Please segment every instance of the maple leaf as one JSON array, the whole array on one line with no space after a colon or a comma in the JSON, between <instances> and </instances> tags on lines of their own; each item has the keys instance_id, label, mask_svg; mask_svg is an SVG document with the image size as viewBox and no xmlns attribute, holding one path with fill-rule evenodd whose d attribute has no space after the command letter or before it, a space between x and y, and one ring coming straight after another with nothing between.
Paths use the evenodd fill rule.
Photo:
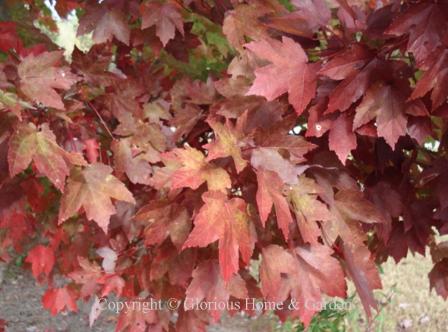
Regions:
<instances>
[{"instance_id":1,"label":"maple leaf","mask_svg":"<svg viewBox=\"0 0 448 332\"><path fill-rule=\"evenodd\" d=\"M112 41L113 37L125 44L129 46L130 36L130 28L126 17L121 7L112 5L110 7L108 3L113 1L104 1L104 4L96 4L88 7L87 14L80 18L77 34L79 36L93 31L93 41L97 44L105 43L109 41Z\"/></svg>"},{"instance_id":2,"label":"maple leaf","mask_svg":"<svg viewBox=\"0 0 448 332\"><path fill-rule=\"evenodd\" d=\"M220 264L215 260L207 260L200 263L197 268L193 271L192 280L186 291L186 296L184 306L184 310L190 310L195 308L194 304L204 301L212 301L215 303L224 303L228 301L231 296L242 299L247 298L248 292L244 280L237 274L232 276L227 280L223 279L220 273ZM218 321L221 315L220 311L213 308L211 308L211 314L215 321Z\"/></svg>"},{"instance_id":3,"label":"maple leaf","mask_svg":"<svg viewBox=\"0 0 448 332\"><path fill-rule=\"evenodd\" d=\"M446 300L448 297L448 259L446 258L438 262L437 262L429 273L430 285L431 290L434 288L438 294Z\"/></svg>"},{"instance_id":4,"label":"maple leaf","mask_svg":"<svg viewBox=\"0 0 448 332\"><path fill-rule=\"evenodd\" d=\"M162 329L162 323L158 314L156 310L142 310L142 308L145 308L145 303L148 303L149 299L133 298L130 301L135 304L121 311L117 321L116 330L118 332L122 332L126 331L133 332L144 332L148 330L154 331L161 332L166 329Z\"/></svg>"},{"instance_id":5,"label":"maple leaf","mask_svg":"<svg viewBox=\"0 0 448 332\"><path fill-rule=\"evenodd\" d=\"M175 2L168 2L164 3L154 2L147 2L141 6L142 18L142 30L156 25L156 33L164 47L172 39L174 38L176 29L183 35L184 35L183 19L178 7Z\"/></svg>"},{"instance_id":6,"label":"maple leaf","mask_svg":"<svg viewBox=\"0 0 448 332\"><path fill-rule=\"evenodd\" d=\"M331 215L327 206L322 202L318 200L318 196L322 191L322 190L313 179L301 176L297 185L293 186L289 194L293 207L297 221L298 226L302 237L305 242L313 244L316 244L321 233L316 221L327 221L331 219Z\"/></svg>"},{"instance_id":7,"label":"maple leaf","mask_svg":"<svg viewBox=\"0 0 448 332\"><path fill-rule=\"evenodd\" d=\"M300 163L306 161L306 159L304 155L316 148L316 145L308 141L301 136L291 135L289 133L291 127L289 126L286 130L280 125L273 128L257 132L255 139L257 146L263 147L265 149L274 149L282 154L288 153L290 161L293 163Z\"/></svg>"},{"instance_id":8,"label":"maple leaf","mask_svg":"<svg viewBox=\"0 0 448 332\"><path fill-rule=\"evenodd\" d=\"M357 31L362 31L366 29L367 17L366 13L362 9L362 7L366 7L366 3L362 1L358 1L354 4L350 3L346 0L339 0L338 3L340 5L337 12L337 16L344 26L348 34Z\"/></svg>"},{"instance_id":9,"label":"maple leaf","mask_svg":"<svg viewBox=\"0 0 448 332\"><path fill-rule=\"evenodd\" d=\"M344 242L343 247L344 259L346 263L346 268L355 285L367 315L370 319L371 313L370 307L371 308L377 309L377 304L373 294L373 289L382 288L381 280L377 268L367 247L363 245L355 245L349 242Z\"/></svg>"},{"instance_id":10,"label":"maple leaf","mask_svg":"<svg viewBox=\"0 0 448 332\"><path fill-rule=\"evenodd\" d=\"M407 118L404 114L404 101L392 87L381 82L370 87L363 99L361 103L356 110L356 114L353 121L353 128L354 130L366 124L376 117L378 135L384 138L393 150L399 137L406 134Z\"/></svg>"},{"instance_id":11,"label":"maple leaf","mask_svg":"<svg viewBox=\"0 0 448 332\"><path fill-rule=\"evenodd\" d=\"M29 234L34 226L30 221L27 216L22 211L18 210L12 204L7 210L3 210L0 216L0 227L4 233L4 240L3 245L11 243L16 251L19 252L22 250L21 243L24 239L28 238ZM48 265L40 266L42 267L37 266L39 269L44 268ZM7 193L10 198L11 193ZM10 204L10 202L5 202L6 204ZM2 195L2 198L6 195Z\"/></svg>"},{"instance_id":12,"label":"maple leaf","mask_svg":"<svg viewBox=\"0 0 448 332\"><path fill-rule=\"evenodd\" d=\"M65 17L71 12L74 10L76 10L78 7L78 2L77 4L76 0L61 0L63 1L59 1L55 4L55 8L60 16Z\"/></svg>"},{"instance_id":13,"label":"maple leaf","mask_svg":"<svg viewBox=\"0 0 448 332\"><path fill-rule=\"evenodd\" d=\"M320 75L324 75L334 80L342 80L356 73L365 66L372 56L364 46L357 44L350 44L347 48L340 51L333 55L331 59L324 65L322 67L319 72Z\"/></svg>"},{"instance_id":14,"label":"maple leaf","mask_svg":"<svg viewBox=\"0 0 448 332\"><path fill-rule=\"evenodd\" d=\"M48 277L53 268L55 261L54 250L53 248L41 245L36 246L30 250L25 261L31 263L32 267L32 272L33 276L37 279L43 273Z\"/></svg>"},{"instance_id":15,"label":"maple leaf","mask_svg":"<svg viewBox=\"0 0 448 332\"><path fill-rule=\"evenodd\" d=\"M190 231L191 226L190 217L186 209L183 208L177 204L164 201L153 201L141 208L137 213L134 220L144 222L145 228L145 245L150 246L150 245L161 244L169 236L174 245L180 247L186 239Z\"/></svg>"},{"instance_id":16,"label":"maple leaf","mask_svg":"<svg viewBox=\"0 0 448 332\"><path fill-rule=\"evenodd\" d=\"M228 11L223 23L223 32L232 46L241 51L243 50L243 46L246 42L246 36L255 41L262 40L269 37L266 27L260 22L259 18L273 11L273 9L266 6L262 3L253 2L248 4L238 4L233 11Z\"/></svg>"},{"instance_id":17,"label":"maple leaf","mask_svg":"<svg viewBox=\"0 0 448 332\"><path fill-rule=\"evenodd\" d=\"M294 0L290 2L298 9L285 15L264 18L263 20L266 25L277 30L283 31L294 35L312 38L314 33L322 26L326 26L331 17L331 13L324 0Z\"/></svg>"},{"instance_id":18,"label":"maple leaf","mask_svg":"<svg viewBox=\"0 0 448 332\"><path fill-rule=\"evenodd\" d=\"M170 120L173 118L172 117L167 107L168 107L167 103L162 100L158 100L160 101L155 101L144 105L144 113L147 118L153 123L158 123L162 120Z\"/></svg>"},{"instance_id":19,"label":"maple leaf","mask_svg":"<svg viewBox=\"0 0 448 332\"><path fill-rule=\"evenodd\" d=\"M305 326L308 326L314 314L319 311L319 304L323 302L322 295L324 293L330 296L335 296L346 297L346 285L343 271L337 259L332 256L332 251L330 248L320 244L297 247L291 252L277 245L270 245L262 249L262 260L260 268L261 290L266 299L277 302L282 302L286 300L290 294L292 300L298 305L298 315Z\"/></svg>"},{"instance_id":20,"label":"maple leaf","mask_svg":"<svg viewBox=\"0 0 448 332\"><path fill-rule=\"evenodd\" d=\"M264 39L260 41L247 44L244 46L262 59L268 60L271 64L254 70L256 78L247 95L257 95L265 97L269 101L271 101L287 92L288 92L289 103L293 106L299 116L305 109L315 94L316 90L316 73L317 69L316 65L311 64L307 64L307 56L301 46L288 37L283 37L282 42L271 39Z\"/></svg>"},{"instance_id":21,"label":"maple leaf","mask_svg":"<svg viewBox=\"0 0 448 332\"><path fill-rule=\"evenodd\" d=\"M53 316L66 309L76 312L78 310L76 302L76 296L73 290L70 289L66 286L60 288L49 288L42 297L42 301L43 307L50 311Z\"/></svg>"},{"instance_id":22,"label":"maple leaf","mask_svg":"<svg viewBox=\"0 0 448 332\"><path fill-rule=\"evenodd\" d=\"M392 223L392 218L398 218L402 213L403 208L403 204L401 196L394 188L390 183L386 182L378 182L375 186L367 188L366 192L367 196L372 203L377 207L379 211L383 216L383 222L377 225L377 231L378 237L382 238L384 242L388 242L390 235Z\"/></svg>"},{"instance_id":23,"label":"maple leaf","mask_svg":"<svg viewBox=\"0 0 448 332\"><path fill-rule=\"evenodd\" d=\"M23 47L22 42L17 32L17 22L5 22L1 21L0 24L0 50L3 52L7 52L12 49L17 50L15 51L20 52Z\"/></svg>"},{"instance_id":24,"label":"maple leaf","mask_svg":"<svg viewBox=\"0 0 448 332\"><path fill-rule=\"evenodd\" d=\"M0 22L0 47L3 51L0 70L0 260L11 261L10 249L25 257L38 281L49 280L54 268L77 284L55 289L51 285L43 305L55 312L76 308L76 299L113 295L126 297L136 310L123 310L117 320L117 331L205 331L206 325L221 318L221 310L196 310L190 304L226 302L247 297L298 305L298 309L277 310L282 319L299 317L307 326L326 296L346 296L344 275L352 279L368 316L375 305L374 290L382 286L376 264L391 256L398 262L409 251L423 253L430 243L434 266L429 276L432 289L447 298L447 245L434 246L432 233L448 233L448 197L445 156L448 83L448 5L443 1L390 1L338 0L334 4L326 0L252 1L148 0L142 1L109 0L97 1L58 0L55 8L65 14L74 10L80 15L79 33L91 32L95 45L85 53L76 49L70 62L63 62L62 51L52 52L54 45L31 24L36 20L53 30L57 25L50 15L39 16L39 10L27 10L20 23ZM175 312L146 310L149 297L160 299L174 298L186 305ZM53 227L51 217L59 207L59 223L80 213L82 226L75 222ZM258 281L248 271L252 254L261 255ZM102 304L97 297L91 311L91 323L99 315ZM47 238L49 245L31 243L37 238ZM275 217L278 230L264 224ZM236 52L231 51L221 34L221 29ZM37 227L42 216L45 220L45 227ZM82 159L83 152L91 166Z\"/></svg>"},{"instance_id":25,"label":"maple leaf","mask_svg":"<svg viewBox=\"0 0 448 332\"><path fill-rule=\"evenodd\" d=\"M90 262L88 259L80 256L78 256L78 261L80 269L69 273L68 275L72 280L81 285L80 294L81 298L87 299L95 293L98 287L98 279L102 276L102 272L100 267L95 263Z\"/></svg>"},{"instance_id":26,"label":"maple leaf","mask_svg":"<svg viewBox=\"0 0 448 332\"><path fill-rule=\"evenodd\" d=\"M444 50L441 54L439 54L429 69L423 75L418 81L409 99L416 99L425 96L428 92L432 90L431 96L432 106L434 110L443 104L446 100L448 95L447 91L448 85L448 51Z\"/></svg>"},{"instance_id":27,"label":"maple leaf","mask_svg":"<svg viewBox=\"0 0 448 332\"><path fill-rule=\"evenodd\" d=\"M366 237L359 224L359 221L369 224L377 224L385 222L384 217L372 203L363 197L362 193L356 190L347 188L341 189L333 196L332 188L329 188L326 194L322 196L330 206L331 219L321 225L324 236L330 243L335 243L339 236L342 240L342 247L348 273L352 278L360 296L364 307L369 317L371 316L370 307L376 308L376 303L373 296L373 289L381 288L381 281L377 269L370 252L364 243ZM324 187L328 186L323 178L318 177L318 182Z\"/></svg>"},{"instance_id":28,"label":"maple leaf","mask_svg":"<svg viewBox=\"0 0 448 332\"><path fill-rule=\"evenodd\" d=\"M357 190L349 188L341 188L336 195L333 195L332 188L330 193L326 190L321 196L330 207L330 212L331 218L322 225L322 230L327 240L331 243L335 243L339 236L345 243L350 243L359 246L363 246L366 239L365 235L360 226L359 222L370 224L381 224L385 223L384 217L375 205L364 197L362 193ZM327 186L319 176L317 182L323 187Z\"/></svg>"},{"instance_id":29,"label":"maple leaf","mask_svg":"<svg viewBox=\"0 0 448 332\"><path fill-rule=\"evenodd\" d=\"M430 118L423 118L409 117L408 120L407 134L414 139L415 139L420 146L424 145L428 138L432 138L433 134L433 126Z\"/></svg>"},{"instance_id":30,"label":"maple leaf","mask_svg":"<svg viewBox=\"0 0 448 332\"><path fill-rule=\"evenodd\" d=\"M340 190L335 196L335 205L339 211L347 217L352 220L357 220L366 223L384 223L385 221L383 216L378 210L375 205L366 199L360 191L345 189L347 190Z\"/></svg>"},{"instance_id":31,"label":"maple leaf","mask_svg":"<svg viewBox=\"0 0 448 332\"><path fill-rule=\"evenodd\" d=\"M101 297L106 297L110 295L110 293L114 292L117 296L121 296L123 289L125 286L125 281L122 277L118 276L120 275L107 273L104 275L99 279L98 278L98 283L102 284L104 285L101 292Z\"/></svg>"},{"instance_id":32,"label":"maple leaf","mask_svg":"<svg viewBox=\"0 0 448 332\"><path fill-rule=\"evenodd\" d=\"M110 110L113 114L120 122L124 122L129 115L140 117L140 114L142 114L142 108L138 99L144 92L144 90L140 84L136 81L131 79L125 79L117 82L112 85L115 93L108 95L105 103ZM122 135L127 136L128 134Z\"/></svg>"},{"instance_id":33,"label":"maple leaf","mask_svg":"<svg viewBox=\"0 0 448 332\"><path fill-rule=\"evenodd\" d=\"M38 171L45 175L60 191L64 192L65 182L65 178L69 175L69 165L85 165L86 163L82 156L77 153L70 153L61 148L56 141L56 137L47 124L42 124L39 129L32 123L24 124L19 125L16 131L10 140L8 154L8 159L10 175L14 176L26 169L33 160Z\"/></svg>"},{"instance_id":34,"label":"maple leaf","mask_svg":"<svg viewBox=\"0 0 448 332\"><path fill-rule=\"evenodd\" d=\"M378 60L372 60L360 70L349 71L350 73L337 87L333 89L329 97L328 107L326 113L331 113L338 110L342 112L346 110L364 94L369 86L370 78L372 72L378 64ZM335 75L341 75L339 73Z\"/></svg>"},{"instance_id":35,"label":"maple leaf","mask_svg":"<svg viewBox=\"0 0 448 332\"><path fill-rule=\"evenodd\" d=\"M82 170L78 168L73 168L67 183L66 191L61 199L61 204L59 212L59 224L76 214L81 207L83 207L88 220L94 220L103 231L107 234L108 227L110 216L117 212L111 201L111 198L135 204L133 196L128 190L125 185L112 175L112 167L103 164L97 163L88 166Z\"/></svg>"},{"instance_id":36,"label":"maple leaf","mask_svg":"<svg viewBox=\"0 0 448 332\"><path fill-rule=\"evenodd\" d=\"M323 114L326 109L327 105L327 101L323 98L319 98L316 103L309 108L308 113L309 113L306 133L305 134L306 137L322 137L331 127L331 114Z\"/></svg>"},{"instance_id":37,"label":"maple leaf","mask_svg":"<svg viewBox=\"0 0 448 332\"><path fill-rule=\"evenodd\" d=\"M163 158L166 164L173 162L180 163L180 167L174 166L175 170L171 174L171 185L173 189L185 187L196 189L206 181L209 190L220 190L225 191L226 189L231 187L231 181L227 172L222 168L213 165L207 162L205 157L202 152L194 148L188 147L175 149L167 153L163 154Z\"/></svg>"},{"instance_id":38,"label":"maple leaf","mask_svg":"<svg viewBox=\"0 0 448 332\"><path fill-rule=\"evenodd\" d=\"M293 221L288 202L282 193L284 184L280 177L275 172L264 170L257 170L258 189L256 195L256 199L261 221L264 228L269 214L271 212L273 204L275 207L277 222L284 235L285 239L288 239L289 233L289 226Z\"/></svg>"},{"instance_id":39,"label":"maple leaf","mask_svg":"<svg viewBox=\"0 0 448 332\"><path fill-rule=\"evenodd\" d=\"M191 247L204 247L218 240L219 240L219 260L222 277L227 281L231 279L232 275L239 270L239 251L241 254L243 261L247 263L252 255L256 238L255 228L247 214L245 201L240 198L233 198L229 200L224 193L215 191L204 192L202 197L204 204L199 211L194 220L195 227L183 245L183 249Z\"/></svg>"},{"instance_id":40,"label":"maple leaf","mask_svg":"<svg viewBox=\"0 0 448 332\"><path fill-rule=\"evenodd\" d=\"M262 168L277 173L284 182L290 184L296 184L298 180L298 176L305 171L306 167L296 166L286 159L279 153L277 149L267 148L258 148L253 150L251 158L251 164L254 168L258 169Z\"/></svg>"},{"instance_id":41,"label":"maple leaf","mask_svg":"<svg viewBox=\"0 0 448 332\"><path fill-rule=\"evenodd\" d=\"M17 68L20 81L20 89L26 96L37 103L41 103L46 106L62 110L66 109L64 104L56 89L67 90L80 79L71 72L69 67L63 67L59 66L63 58L63 51L55 51L53 52L45 52L36 56L31 54L24 58Z\"/></svg>"},{"instance_id":42,"label":"maple leaf","mask_svg":"<svg viewBox=\"0 0 448 332\"><path fill-rule=\"evenodd\" d=\"M114 153L116 165L116 170L118 174L122 173L126 173L130 181L135 184L139 183L148 185L150 182L150 177L152 173L152 168L144 153L135 153L132 149L130 140L124 139L112 142L112 150Z\"/></svg>"},{"instance_id":43,"label":"maple leaf","mask_svg":"<svg viewBox=\"0 0 448 332\"><path fill-rule=\"evenodd\" d=\"M330 10L324 0L292 0L291 2L297 9L300 13L308 22L308 23L313 30L320 26L326 26L331 18L331 14Z\"/></svg>"},{"instance_id":44,"label":"maple leaf","mask_svg":"<svg viewBox=\"0 0 448 332\"><path fill-rule=\"evenodd\" d=\"M335 152L341 162L345 164L347 158L351 151L357 147L357 143L356 134L352 132L352 118L345 113L341 113L332 123L331 125L329 137L329 148Z\"/></svg>"},{"instance_id":45,"label":"maple leaf","mask_svg":"<svg viewBox=\"0 0 448 332\"><path fill-rule=\"evenodd\" d=\"M244 143L242 133L238 129L240 128L234 128L228 120L225 125L214 120L208 120L208 122L215 134L216 139L214 142L204 145L204 148L208 150L207 161L229 156L233 158L237 172L241 172L246 167L247 161L242 156L241 147Z\"/></svg>"},{"instance_id":46,"label":"maple leaf","mask_svg":"<svg viewBox=\"0 0 448 332\"><path fill-rule=\"evenodd\" d=\"M438 3L423 2L414 6L410 6L404 13L396 17L395 19L385 32L387 34L399 36L408 35L407 51L412 53L416 59L419 65L425 62L428 58L432 58L437 48L445 47L446 43L446 35L448 28L446 11L447 9L446 4Z\"/></svg>"},{"instance_id":47,"label":"maple leaf","mask_svg":"<svg viewBox=\"0 0 448 332\"><path fill-rule=\"evenodd\" d=\"M55 193L51 192L45 192L45 188L43 184L39 180L35 178L30 178L30 179L21 183L21 185L25 192L27 196L28 202L33 210L38 213L46 211L51 205L56 197Z\"/></svg>"},{"instance_id":48,"label":"maple leaf","mask_svg":"<svg viewBox=\"0 0 448 332\"><path fill-rule=\"evenodd\" d=\"M173 250L173 245L166 243L160 247L156 255L152 260L150 274L150 280L155 281L160 280L163 276L167 275L171 285L178 285L186 288L190 282L191 276L196 264L196 258L197 256L195 251L183 251L179 253L177 250Z\"/></svg>"},{"instance_id":49,"label":"maple leaf","mask_svg":"<svg viewBox=\"0 0 448 332\"><path fill-rule=\"evenodd\" d=\"M19 120L22 121L22 116L21 112L24 108L33 109L35 108L30 104L22 100L20 100L16 94L10 92L6 92L0 89L0 111L7 110L8 110L18 117Z\"/></svg>"},{"instance_id":50,"label":"maple leaf","mask_svg":"<svg viewBox=\"0 0 448 332\"><path fill-rule=\"evenodd\" d=\"M175 112L173 119L172 118L169 124L176 128L176 132L174 134L174 140L177 141L184 136L187 135L202 118L204 116L204 112L198 107L190 106L192 105L188 105L180 111Z\"/></svg>"},{"instance_id":51,"label":"maple leaf","mask_svg":"<svg viewBox=\"0 0 448 332\"><path fill-rule=\"evenodd\" d=\"M188 332L192 331L199 332L207 332L207 318L204 311L192 310L184 311L186 310L180 310L179 314L179 318L176 323L176 331L181 332Z\"/></svg>"}]
</instances>

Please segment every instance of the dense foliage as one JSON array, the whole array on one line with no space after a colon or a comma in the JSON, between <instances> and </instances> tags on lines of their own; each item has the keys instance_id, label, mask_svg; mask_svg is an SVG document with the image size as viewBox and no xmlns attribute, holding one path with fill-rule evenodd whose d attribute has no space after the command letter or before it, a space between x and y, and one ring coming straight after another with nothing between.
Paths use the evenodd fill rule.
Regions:
<instances>
[{"instance_id":1,"label":"dense foliage","mask_svg":"<svg viewBox=\"0 0 448 332\"><path fill-rule=\"evenodd\" d=\"M0 260L23 259L38 281L50 285L41 302L53 315L65 310L77 311L77 301L95 298L91 321L99 314L100 300L112 294L134 303L151 299L237 303L251 297L296 305L277 312L280 317L299 318L307 327L326 296L346 297L346 280L352 278L368 315L376 305L372 290L382 287L376 264L392 256L397 262L409 252L424 254L429 245L435 265L429 276L431 284L442 297L448 297L448 243L436 243L435 235L448 233L448 101L448 5L445 1L345 0L207 0L152 0L56 1L56 9L61 17L77 14L79 21L78 35L90 33L95 44L86 54L76 49L69 60L41 31L57 31L55 19L42 0L7 1L0 28ZM204 331L209 322L219 320L224 310L194 310L182 306L146 311L131 308L121 311L116 331ZM55 273L68 277L65 285L52 280Z\"/></svg>"}]
</instances>

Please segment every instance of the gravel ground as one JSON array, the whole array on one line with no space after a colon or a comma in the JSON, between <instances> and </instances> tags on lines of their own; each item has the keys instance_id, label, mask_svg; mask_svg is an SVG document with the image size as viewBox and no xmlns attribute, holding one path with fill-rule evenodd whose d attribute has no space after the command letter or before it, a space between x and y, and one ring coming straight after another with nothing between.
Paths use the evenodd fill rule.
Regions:
<instances>
[{"instance_id":1,"label":"gravel ground","mask_svg":"<svg viewBox=\"0 0 448 332\"><path fill-rule=\"evenodd\" d=\"M25 332L88 331L88 314L90 309L90 305L80 305L80 313L68 313L64 315L59 315L55 317L51 316L49 312L42 308L41 298L45 290L41 285L37 284L31 274L16 268L10 268L4 272L3 282L0 287L0 318L6 320L8 325L6 331L9 332ZM91 330L93 332L113 331L113 322L105 315L100 317Z\"/></svg>"},{"instance_id":2,"label":"gravel ground","mask_svg":"<svg viewBox=\"0 0 448 332\"><path fill-rule=\"evenodd\" d=\"M441 332L448 331L448 303L429 290L429 283L427 275L433 265L428 257L416 256L409 256L397 265L391 260L384 264L382 277L384 289L376 294L377 299L383 303L383 308L374 321L373 325L369 331L382 332L404 331L421 332ZM36 283L30 273L15 267L11 267L4 271L4 267L0 266L0 317L8 322L7 332L69 332L74 331L113 332L117 316L112 312L104 311L90 330L88 326L88 315L91 304L78 303L80 308L78 313L69 313L54 317L41 307L41 299L44 289ZM263 332L271 331L276 322L265 318L252 319L236 316L225 320L219 325L210 327L208 332ZM363 311L359 301L355 301L354 309L346 319L346 332L362 332L367 330Z\"/></svg>"}]
</instances>

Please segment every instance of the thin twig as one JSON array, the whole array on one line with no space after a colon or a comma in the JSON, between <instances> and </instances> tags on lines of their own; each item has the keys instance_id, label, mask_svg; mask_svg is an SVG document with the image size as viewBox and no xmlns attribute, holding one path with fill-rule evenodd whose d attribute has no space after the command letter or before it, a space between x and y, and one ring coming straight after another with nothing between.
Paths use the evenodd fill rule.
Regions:
<instances>
[{"instance_id":1,"label":"thin twig","mask_svg":"<svg viewBox=\"0 0 448 332\"><path fill-rule=\"evenodd\" d=\"M114 140L115 140L115 138L104 120L98 111L93 105L91 102L87 102L88 106L94 111L100 120L100 121L106 130L110 137Z\"/></svg>"}]
</instances>

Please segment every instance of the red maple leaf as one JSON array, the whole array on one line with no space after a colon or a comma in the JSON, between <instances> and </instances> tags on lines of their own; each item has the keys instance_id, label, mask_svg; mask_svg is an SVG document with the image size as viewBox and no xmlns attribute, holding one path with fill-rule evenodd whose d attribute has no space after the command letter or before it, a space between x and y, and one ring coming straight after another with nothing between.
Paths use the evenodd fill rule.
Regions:
<instances>
[{"instance_id":1,"label":"red maple leaf","mask_svg":"<svg viewBox=\"0 0 448 332\"><path fill-rule=\"evenodd\" d=\"M332 257L332 251L330 248L320 244L298 247L291 252L277 245L271 245L263 249L262 254L263 259L260 268L261 289L264 296L269 300L283 303L290 295L292 302L296 304L298 315L306 327L308 326L314 314L318 309L323 300L322 294L333 296L345 297L346 287L343 271L339 262L336 258Z\"/></svg>"},{"instance_id":2,"label":"red maple leaf","mask_svg":"<svg viewBox=\"0 0 448 332\"><path fill-rule=\"evenodd\" d=\"M256 69L255 72L256 78L247 95L258 95L263 96L270 101L275 99L287 92L289 102L294 108L299 116L303 112L315 94L316 88L316 75L317 67L312 64L307 64L308 58L301 46L288 37L283 37L281 42L271 39L264 39L260 41L247 44L244 46L251 51L257 56L270 62L272 64Z\"/></svg>"},{"instance_id":3,"label":"red maple leaf","mask_svg":"<svg viewBox=\"0 0 448 332\"><path fill-rule=\"evenodd\" d=\"M82 35L93 31L93 41L97 44L106 43L104 42L112 41L113 37L125 44L129 46L130 36L130 27L129 27L126 15L123 11L121 6L114 4L115 0L107 0L100 4L94 4L88 7L87 14L80 19L77 35Z\"/></svg>"},{"instance_id":4,"label":"red maple leaf","mask_svg":"<svg viewBox=\"0 0 448 332\"><path fill-rule=\"evenodd\" d=\"M240 275L233 275L227 280L223 279L220 273L220 266L216 260L208 260L202 262L193 272L192 276L193 278L187 289L184 307L187 310L191 310L196 308L195 304L197 304L203 301L212 301L215 303L223 303L228 302L230 296L242 299L247 298L248 294L245 282ZM223 310L222 309L210 307L211 314L215 321L218 321Z\"/></svg>"},{"instance_id":5,"label":"red maple leaf","mask_svg":"<svg viewBox=\"0 0 448 332\"><path fill-rule=\"evenodd\" d=\"M110 216L115 214L116 210L111 201L111 198L131 203L135 203L132 193L127 189L125 185L112 175L112 170L109 166L99 163L87 166L84 170L74 168L67 183L67 188L61 200L61 204L59 212L59 223L63 222L74 215L82 206L88 219L94 220L107 234Z\"/></svg>"},{"instance_id":6,"label":"red maple leaf","mask_svg":"<svg viewBox=\"0 0 448 332\"><path fill-rule=\"evenodd\" d=\"M346 113L342 113L332 122L329 137L329 148L335 152L341 162L345 164L347 158L351 151L357 147L357 143L356 134L352 130L352 126L353 122L352 118Z\"/></svg>"},{"instance_id":7,"label":"red maple leaf","mask_svg":"<svg viewBox=\"0 0 448 332\"><path fill-rule=\"evenodd\" d=\"M431 65L429 68L417 82L416 86L411 95L410 99L414 99L422 97L432 90L431 95L432 107L434 110L440 106L445 102L448 95L447 89L448 87L448 71L447 67L448 63L448 51L444 50L433 60Z\"/></svg>"},{"instance_id":8,"label":"red maple leaf","mask_svg":"<svg viewBox=\"0 0 448 332\"><path fill-rule=\"evenodd\" d=\"M407 51L412 53L416 59L419 65L434 57L434 52L438 48L446 44L446 35L448 31L446 4L438 3L424 2L411 7L403 13L395 18L391 25L387 29L385 33L398 36L408 35Z\"/></svg>"},{"instance_id":9,"label":"red maple leaf","mask_svg":"<svg viewBox=\"0 0 448 332\"><path fill-rule=\"evenodd\" d=\"M404 113L405 109L404 100L394 88L381 82L378 82L367 90L366 94L356 110L356 114L353 121L353 128L354 130L366 124L376 117L376 125L378 136L383 137L393 149L399 137L406 134L407 118Z\"/></svg>"},{"instance_id":10,"label":"red maple leaf","mask_svg":"<svg viewBox=\"0 0 448 332\"><path fill-rule=\"evenodd\" d=\"M272 209L274 205L278 224L286 239L288 239L289 233L289 226L293 221L288 202L286 198L283 194L283 182L277 174L271 171L259 170L257 172L258 188L256 196L257 204L261 221L264 227L267 219Z\"/></svg>"},{"instance_id":11,"label":"red maple leaf","mask_svg":"<svg viewBox=\"0 0 448 332\"><path fill-rule=\"evenodd\" d=\"M36 56L31 54L24 58L18 67L18 74L20 78L20 87L22 92L29 98L37 103L41 103L45 106L52 107L62 110L66 109L59 94L56 90L67 90L80 79L71 72L69 67L61 67L63 56L63 52L59 51L53 52L45 52Z\"/></svg>"},{"instance_id":12,"label":"red maple leaf","mask_svg":"<svg viewBox=\"0 0 448 332\"><path fill-rule=\"evenodd\" d=\"M156 25L156 33L164 47L168 42L168 41L174 38L176 29L183 35L184 35L183 19L179 9L176 3L170 1L165 3L153 2L146 2L141 6L142 18L142 30Z\"/></svg>"},{"instance_id":13,"label":"red maple leaf","mask_svg":"<svg viewBox=\"0 0 448 332\"><path fill-rule=\"evenodd\" d=\"M59 190L64 191L65 185L65 180L69 173L69 165L85 165L86 163L82 156L77 153L70 153L61 148L57 143L55 134L50 129L47 124L42 124L40 128L36 128L35 124L23 124L19 126L9 142L8 159L9 168L11 176L14 176L26 169L33 160L38 171L47 176L50 180Z\"/></svg>"},{"instance_id":14,"label":"red maple leaf","mask_svg":"<svg viewBox=\"0 0 448 332\"><path fill-rule=\"evenodd\" d=\"M171 168L171 187L174 189L186 187L197 189L202 183L206 182L209 190L224 190L231 187L231 182L228 173L222 168L207 162L206 158L202 152L196 149L189 147L182 149L174 149L167 153L163 154L162 158L167 166L168 172Z\"/></svg>"},{"instance_id":15,"label":"red maple leaf","mask_svg":"<svg viewBox=\"0 0 448 332\"><path fill-rule=\"evenodd\" d=\"M60 312L67 309L70 311L76 311L78 310L76 302L76 297L75 292L66 286L60 288L49 288L42 297L42 301L43 307L50 311L50 313L54 316Z\"/></svg>"},{"instance_id":16,"label":"red maple leaf","mask_svg":"<svg viewBox=\"0 0 448 332\"><path fill-rule=\"evenodd\" d=\"M35 278L38 279L42 273L48 277L52 270L55 263L55 257L53 248L41 245L36 246L30 250L25 261L31 263L32 269L32 273Z\"/></svg>"},{"instance_id":17,"label":"red maple leaf","mask_svg":"<svg viewBox=\"0 0 448 332\"><path fill-rule=\"evenodd\" d=\"M182 248L197 247L204 247L218 240L219 240L219 260L221 272L224 280L228 281L239 269L239 251L241 254L243 261L247 263L252 255L256 238L255 228L246 212L246 203L240 198L233 198L229 200L226 195L221 192L209 192L203 193L202 198L205 203L196 216L194 220L195 227L185 242Z\"/></svg>"}]
</instances>

